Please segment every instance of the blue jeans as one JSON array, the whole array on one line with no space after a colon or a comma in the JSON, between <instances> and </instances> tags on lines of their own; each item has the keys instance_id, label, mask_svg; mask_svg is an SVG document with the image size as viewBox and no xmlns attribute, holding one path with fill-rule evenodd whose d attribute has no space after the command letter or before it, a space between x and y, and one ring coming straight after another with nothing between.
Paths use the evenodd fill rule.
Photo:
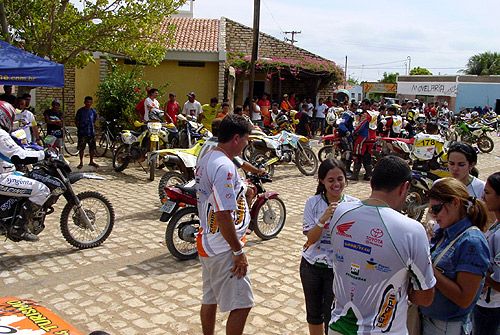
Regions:
<instances>
[{"instance_id":1,"label":"blue jeans","mask_svg":"<svg viewBox=\"0 0 500 335\"><path fill-rule=\"evenodd\" d=\"M469 323L461 321L443 321L422 316L422 335L469 335L471 331L466 331L470 327Z\"/></svg>"},{"instance_id":2,"label":"blue jeans","mask_svg":"<svg viewBox=\"0 0 500 335\"><path fill-rule=\"evenodd\" d=\"M487 307L476 306L473 312L473 335L496 335L500 334L500 308L485 308Z\"/></svg>"}]
</instances>

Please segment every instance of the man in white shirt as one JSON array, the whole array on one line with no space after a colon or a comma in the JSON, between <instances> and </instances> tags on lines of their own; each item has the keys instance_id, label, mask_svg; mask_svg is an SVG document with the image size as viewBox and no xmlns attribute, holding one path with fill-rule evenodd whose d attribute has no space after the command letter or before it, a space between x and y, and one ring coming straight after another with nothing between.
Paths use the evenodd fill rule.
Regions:
<instances>
[{"instance_id":1,"label":"man in white shirt","mask_svg":"<svg viewBox=\"0 0 500 335\"><path fill-rule=\"evenodd\" d=\"M194 116L198 119L198 115L202 112L202 105L195 98L195 93L193 92L189 92L191 93L187 94L188 99L185 103L182 110L182 114L185 115L189 115Z\"/></svg>"},{"instance_id":2,"label":"man in white shirt","mask_svg":"<svg viewBox=\"0 0 500 335\"><path fill-rule=\"evenodd\" d=\"M163 116L164 116L164 112L160 108L159 102L156 98L158 97L159 93L158 89L152 87L148 92L148 96L144 103L145 110L144 117L144 122L153 121L161 121Z\"/></svg>"},{"instance_id":3,"label":"man in white shirt","mask_svg":"<svg viewBox=\"0 0 500 335\"><path fill-rule=\"evenodd\" d=\"M323 102L323 98L319 98L318 104L316 108L315 123L316 123L313 131L314 135L319 128L321 136L325 135L324 134L325 128L325 122L326 112L328 108L328 106Z\"/></svg>"},{"instance_id":4,"label":"man in white shirt","mask_svg":"<svg viewBox=\"0 0 500 335\"><path fill-rule=\"evenodd\" d=\"M332 249L336 251L333 260L333 270L335 274L333 288L335 296L328 335L349 334L407 334L407 320L408 300L419 306L428 306L433 302L436 281L430 259L430 250L425 229L420 223L405 216L398 212L404 205L411 178L411 170L404 160L395 156L386 156L379 161L374 170L371 180L372 193L369 198L361 202L339 203L330 222L325 228L330 230Z\"/></svg>"}]
</instances>

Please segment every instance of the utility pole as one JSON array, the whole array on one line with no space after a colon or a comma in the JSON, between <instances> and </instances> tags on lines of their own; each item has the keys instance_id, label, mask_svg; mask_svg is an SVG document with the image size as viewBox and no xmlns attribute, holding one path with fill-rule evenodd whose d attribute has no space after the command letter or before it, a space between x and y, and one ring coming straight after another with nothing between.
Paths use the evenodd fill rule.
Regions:
<instances>
[{"instance_id":1,"label":"utility pole","mask_svg":"<svg viewBox=\"0 0 500 335\"><path fill-rule=\"evenodd\" d=\"M253 33L253 40L250 70L249 97L251 102L253 98L254 92L255 70L255 64L258 57L259 30L260 20L260 0L254 0L254 10ZM254 104L250 103L250 112L253 112L253 105Z\"/></svg>"},{"instance_id":2,"label":"utility pole","mask_svg":"<svg viewBox=\"0 0 500 335\"><path fill-rule=\"evenodd\" d=\"M287 31L289 32L284 32L284 34L291 34L292 38L290 39L286 37L285 36L285 41L290 42L293 46L295 42L299 42L293 37L297 34L299 34L302 32L300 31Z\"/></svg>"},{"instance_id":3,"label":"utility pole","mask_svg":"<svg viewBox=\"0 0 500 335\"><path fill-rule=\"evenodd\" d=\"M344 83L344 89L346 88L347 80L348 80L347 75L347 68L348 62L348 58L346 55L345 59L345 63L344 78L345 76Z\"/></svg>"},{"instance_id":4,"label":"utility pole","mask_svg":"<svg viewBox=\"0 0 500 335\"><path fill-rule=\"evenodd\" d=\"M411 70L411 57L409 56L407 56L408 66L408 75L410 74Z\"/></svg>"}]
</instances>

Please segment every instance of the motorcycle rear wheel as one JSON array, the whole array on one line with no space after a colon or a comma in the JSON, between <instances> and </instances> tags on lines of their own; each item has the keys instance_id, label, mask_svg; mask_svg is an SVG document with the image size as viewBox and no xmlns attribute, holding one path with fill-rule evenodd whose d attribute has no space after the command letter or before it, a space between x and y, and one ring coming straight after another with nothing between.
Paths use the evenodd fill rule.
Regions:
<instances>
[{"instance_id":1,"label":"motorcycle rear wheel","mask_svg":"<svg viewBox=\"0 0 500 335\"><path fill-rule=\"evenodd\" d=\"M158 193L160 201L161 201L166 198L166 194L165 189L166 186L174 186L180 184L184 184L188 181L187 180L182 174L174 171L169 171L162 176L159 182L158 189Z\"/></svg>"},{"instance_id":2,"label":"motorcycle rear wheel","mask_svg":"<svg viewBox=\"0 0 500 335\"><path fill-rule=\"evenodd\" d=\"M81 202L82 207L89 218L95 229L94 232L84 225L80 217L76 204L72 201L68 202L63 209L60 220L60 228L63 236L68 243L79 249L85 249L97 247L103 243L110 235L114 225L115 217L114 209L110 201L103 195L97 192L87 191L77 195ZM104 220L98 220L104 215Z\"/></svg>"},{"instance_id":3,"label":"motorcycle rear wheel","mask_svg":"<svg viewBox=\"0 0 500 335\"><path fill-rule=\"evenodd\" d=\"M492 151L494 147L494 143L492 139L489 137L485 135L483 135L479 137L477 141L477 145L480 151L484 153L488 153Z\"/></svg>"},{"instance_id":4,"label":"motorcycle rear wheel","mask_svg":"<svg viewBox=\"0 0 500 335\"><path fill-rule=\"evenodd\" d=\"M424 214L427 201L422 190L417 188L411 185L406 197L404 207L402 211L404 215L405 213L409 217L417 221L421 220Z\"/></svg>"},{"instance_id":5,"label":"motorcycle rear wheel","mask_svg":"<svg viewBox=\"0 0 500 335\"><path fill-rule=\"evenodd\" d=\"M322 162L327 159L333 158L337 158L338 154L337 150L336 149L333 145L324 145L318 152L318 156L319 162Z\"/></svg>"},{"instance_id":6,"label":"motorcycle rear wheel","mask_svg":"<svg viewBox=\"0 0 500 335\"><path fill-rule=\"evenodd\" d=\"M127 168L130 161L129 151L128 147L130 147L126 144L121 144L114 153L113 158L113 167L116 172L121 172Z\"/></svg>"},{"instance_id":7,"label":"motorcycle rear wheel","mask_svg":"<svg viewBox=\"0 0 500 335\"><path fill-rule=\"evenodd\" d=\"M243 148L242 153L242 158L247 161L250 161L252 156L255 151L254 147L253 147L252 143L249 143Z\"/></svg>"},{"instance_id":8,"label":"motorcycle rear wheel","mask_svg":"<svg viewBox=\"0 0 500 335\"><path fill-rule=\"evenodd\" d=\"M304 152L297 150L296 155L295 162L299 171L303 174L307 176L314 176L318 168L318 159L315 154L313 150L307 147L303 147ZM306 162L308 158L312 162L310 163ZM305 153L306 157L303 157ZM308 164L306 168L306 164Z\"/></svg>"},{"instance_id":9,"label":"motorcycle rear wheel","mask_svg":"<svg viewBox=\"0 0 500 335\"><path fill-rule=\"evenodd\" d=\"M265 164L269 159L266 155L260 152L255 152L252 156L250 160L254 165ZM275 168L273 163L270 165L265 165L264 168L267 174L272 178L274 175Z\"/></svg>"},{"instance_id":10,"label":"motorcycle rear wheel","mask_svg":"<svg viewBox=\"0 0 500 335\"><path fill-rule=\"evenodd\" d=\"M197 208L190 206L191 207L186 207L179 210L173 215L168 224L165 235L165 241L168 249L174 257L180 260L187 260L196 258L198 255L196 243L196 235L199 229L200 225Z\"/></svg>"},{"instance_id":11,"label":"motorcycle rear wheel","mask_svg":"<svg viewBox=\"0 0 500 335\"><path fill-rule=\"evenodd\" d=\"M256 235L263 240L268 240L273 238L277 236L283 228L285 224L286 218L286 208L284 202L279 198L270 198L260 207L257 216L255 224L253 225L253 229Z\"/></svg>"}]
</instances>

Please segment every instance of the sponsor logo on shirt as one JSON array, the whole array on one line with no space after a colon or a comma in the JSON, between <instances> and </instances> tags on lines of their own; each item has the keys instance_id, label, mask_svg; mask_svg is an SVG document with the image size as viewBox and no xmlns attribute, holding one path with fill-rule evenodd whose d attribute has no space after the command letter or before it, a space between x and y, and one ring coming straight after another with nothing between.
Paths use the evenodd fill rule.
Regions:
<instances>
[{"instance_id":1,"label":"sponsor logo on shirt","mask_svg":"<svg viewBox=\"0 0 500 335\"><path fill-rule=\"evenodd\" d=\"M360 276L360 265L353 263L351 263L351 267L350 272L347 272L346 275L351 278L357 280L361 281L366 282L366 278Z\"/></svg>"},{"instance_id":2,"label":"sponsor logo on shirt","mask_svg":"<svg viewBox=\"0 0 500 335\"><path fill-rule=\"evenodd\" d=\"M352 221L350 222L344 223L336 226L336 230L337 230L336 234L341 236L348 237L352 237L351 235L346 232L352 227L352 226L355 222L356 221Z\"/></svg>"},{"instance_id":3,"label":"sponsor logo on shirt","mask_svg":"<svg viewBox=\"0 0 500 335\"><path fill-rule=\"evenodd\" d=\"M371 270L375 270L386 273L389 272L393 271L392 270L390 267L383 265L373 260L375 259L371 258L370 259L366 261L366 269Z\"/></svg>"},{"instance_id":4,"label":"sponsor logo on shirt","mask_svg":"<svg viewBox=\"0 0 500 335\"><path fill-rule=\"evenodd\" d=\"M357 251L363 253L367 254L371 254L371 249L373 249L369 246L355 242L347 240L344 240L344 248L346 248Z\"/></svg>"},{"instance_id":5,"label":"sponsor logo on shirt","mask_svg":"<svg viewBox=\"0 0 500 335\"><path fill-rule=\"evenodd\" d=\"M340 250L336 250L338 251L335 254L335 260L340 263L343 263L344 261L344 257L340 252Z\"/></svg>"},{"instance_id":6,"label":"sponsor logo on shirt","mask_svg":"<svg viewBox=\"0 0 500 335\"><path fill-rule=\"evenodd\" d=\"M228 172L226 180L232 180L233 176L233 174L234 173Z\"/></svg>"},{"instance_id":7,"label":"sponsor logo on shirt","mask_svg":"<svg viewBox=\"0 0 500 335\"><path fill-rule=\"evenodd\" d=\"M383 247L383 240L381 239L384 235L384 231L380 228L374 228L370 230L370 235L367 235L366 238L365 243L379 247Z\"/></svg>"},{"instance_id":8,"label":"sponsor logo on shirt","mask_svg":"<svg viewBox=\"0 0 500 335\"><path fill-rule=\"evenodd\" d=\"M382 332L389 332L396 314L397 304L396 290L391 283L384 291L380 305L378 310L377 315L374 321L374 326L382 329Z\"/></svg>"}]
</instances>

